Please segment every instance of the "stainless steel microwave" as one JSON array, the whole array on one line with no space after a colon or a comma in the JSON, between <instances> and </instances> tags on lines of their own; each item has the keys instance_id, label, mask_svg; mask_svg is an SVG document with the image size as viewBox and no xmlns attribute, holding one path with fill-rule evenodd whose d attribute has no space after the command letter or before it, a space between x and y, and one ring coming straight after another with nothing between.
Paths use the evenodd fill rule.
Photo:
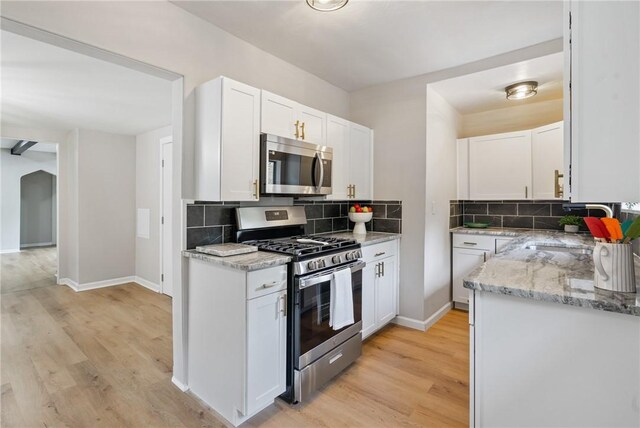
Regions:
<instances>
[{"instance_id":1,"label":"stainless steel microwave","mask_svg":"<svg viewBox=\"0 0 640 428\"><path fill-rule=\"evenodd\" d=\"M332 163L333 151L331 147L317 145L269 134L261 134L261 154L260 158L261 194L266 195L329 195L332 191Z\"/></svg>"}]
</instances>

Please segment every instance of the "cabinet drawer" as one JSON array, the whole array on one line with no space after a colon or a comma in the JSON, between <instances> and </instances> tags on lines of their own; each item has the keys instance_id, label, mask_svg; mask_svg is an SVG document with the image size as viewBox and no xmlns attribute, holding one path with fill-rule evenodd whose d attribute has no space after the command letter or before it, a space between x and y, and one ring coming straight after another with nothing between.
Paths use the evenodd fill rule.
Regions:
<instances>
[{"instance_id":1,"label":"cabinet drawer","mask_svg":"<svg viewBox=\"0 0 640 428\"><path fill-rule=\"evenodd\" d=\"M286 265L253 271L247 273L247 299L251 299L283 290L287 289L287 269Z\"/></svg>"},{"instance_id":2,"label":"cabinet drawer","mask_svg":"<svg viewBox=\"0 0 640 428\"><path fill-rule=\"evenodd\" d=\"M363 260L367 263L370 263L387 257L397 255L397 246L398 248L397 240L393 240L373 245L362 247Z\"/></svg>"},{"instance_id":3,"label":"cabinet drawer","mask_svg":"<svg viewBox=\"0 0 640 428\"><path fill-rule=\"evenodd\" d=\"M495 249L495 237L491 236L472 235L466 234L453 234L453 248L463 248L483 250L487 250L493 252Z\"/></svg>"}]
</instances>

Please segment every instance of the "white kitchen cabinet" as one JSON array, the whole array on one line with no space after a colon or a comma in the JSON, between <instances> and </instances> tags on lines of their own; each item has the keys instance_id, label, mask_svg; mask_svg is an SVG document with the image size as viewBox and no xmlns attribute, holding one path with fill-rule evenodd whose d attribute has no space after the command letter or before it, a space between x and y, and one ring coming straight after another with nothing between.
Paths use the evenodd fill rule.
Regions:
<instances>
[{"instance_id":1,"label":"white kitchen cabinet","mask_svg":"<svg viewBox=\"0 0 640 428\"><path fill-rule=\"evenodd\" d=\"M332 194L328 196L328 199L341 200L346 200L349 196L349 174L350 170L349 157L350 122L346 120L330 115L327 115L327 146L332 147L333 151L332 172Z\"/></svg>"},{"instance_id":2,"label":"white kitchen cabinet","mask_svg":"<svg viewBox=\"0 0 640 428\"><path fill-rule=\"evenodd\" d=\"M460 233L453 233L452 238L453 255L452 262L452 296L455 303L469 304L469 290L463 287L464 278L468 276L472 271L485 262L494 254L500 254L505 247L511 242L513 238L507 237L497 237L489 235L475 235Z\"/></svg>"},{"instance_id":3,"label":"white kitchen cabinet","mask_svg":"<svg viewBox=\"0 0 640 428\"><path fill-rule=\"evenodd\" d=\"M565 16L565 58L570 59L565 62L565 119L570 120L566 141L571 173L570 199L575 202L604 201L613 202L640 201L640 175L637 170L640 157L640 52L640 3L636 1L622 2L599 2L567 1L568 10Z\"/></svg>"},{"instance_id":4,"label":"white kitchen cabinet","mask_svg":"<svg viewBox=\"0 0 640 428\"><path fill-rule=\"evenodd\" d=\"M371 129L328 114L327 123L327 146L333 147L332 180L332 195L328 196L328 199L338 200L351 199L367 200L373 197L372 180L373 168L373 134Z\"/></svg>"},{"instance_id":5,"label":"white kitchen cabinet","mask_svg":"<svg viewBox=\"0 0 640 428\"><path fill-rule=\"evenodd\" d=\"M467 304L469 303L469 291L463 287L463 280L476 268L486 261L490 257L491 251L461 248L453 248L453 302Z\"/></svg>"},{"instance_id":6,"label":"white kitchen cabinet","mask_svg":"<svg viewBox=\"0 0 640 428\"><path fill-rule=\"evenodd\" d=\"M256 271L247 272L192 258L188 262L187 274L189 291L188 308L188 388L197 396L235 426L240 424L272 403L286 388L286 338L287 266L278 266Z\"/></svg>"},{"instance_id":7,"label":"white kitchen cabinet","mask_svg":"<svg viewBox=\"0 0 640 428\"><path fill-rule=\"evenodd\" d=\"M387 324L395 318L398 312L399 264L399 240L394 240L362 247L363 259L367 264L363 271L362 323L363 321L362 334L363 340Z\"/></svg>"},{"instance_id":8,"label":"white kitchen cabinet","mask_svg":"<svg viewBox=\"0 0 640 428\"><path fill-rule=\"evenodd\" d=\"M258 201L260 113L260 90L224 77L219 77L197 87L195 91L196 102L195 157L195 199L210 201Z\"/></svg>"},{"instance_id":9,"label":"white kitchen cabinet","mask_svg":"<svg viewBox=\"0 0 640 428\"><path fill-rule=\"evenodd\" d=\"M254 414L273 403L274 398L283 393L286 388L286 337L287 333L285 309L287 296L286 291L279 291L247 301L247 355L249 356L247 368L247 376L250 381L247 384L247 414Z\"/></svg>"},{"instance_id":10,"label":"white kitchen cabinet","mask_svg":"<svg viewBox=\"0 0 640 428\"><path fill-rule=\"evenodd\" d=\"M349 182L351 186L351 199L368 200L373 198L373 191L372 187L373 179L373 134L372 130L363 126L351 122L350 127L350 137L348 146L349 150Z\"/></svg>"},{"instance_id":11,"label":"white kitchen cabinet","mask_svg":"<svg viewBox=\"0 0 640 428\"><path fill-rule=\"evenodd\" d=\"M303 105L278 95L262 90L261 132L299 140L320 145L325 145L327 140L327 114L318 110Z\"/></svg>"},{"instance_id":12,"label":"white kitchen cabinet","mask_svg":"<svg viewBox=\"0 0 640 428\"><path fill-rule=\"evenodd\" d=\"M531 131L522 131L469 138L469 187L470 199L479 200L532 199Z\"/></svg>"},{"instance_id":13,"label":"white kitchen cabinet","mask_svg":"<svg viewBox=\"0 0 640 428\"><path fill-rule=\"evenodd\" d=\"M559 175L563 175L564 163L564 132L563 121L555 123L531 130L532 164L532 195L533 199L562 199L561 187L564 183Z\"/></svg>"}]
</instances>

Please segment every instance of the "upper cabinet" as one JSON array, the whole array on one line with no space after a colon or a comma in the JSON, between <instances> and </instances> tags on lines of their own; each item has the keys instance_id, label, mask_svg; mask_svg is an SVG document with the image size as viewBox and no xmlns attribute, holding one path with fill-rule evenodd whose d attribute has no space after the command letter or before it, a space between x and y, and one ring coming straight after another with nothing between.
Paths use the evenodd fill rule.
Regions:
<instances>
[{"instance_id":1,"label":"upper cabinet","mask_svg":"<svg viewBox=\"0 0 640 428\"><path fill-rule=\"evenodd\" d=\"M224 77L220 77L197 87L195 93L196 104L195 151L196 199L210 201L254 201L259 199L259 182L260 90Z\"/></svg>"},{"instance_id":2,"label":"upper cabinet","mask_svg":"<svg viewBox=\"0 0 640 428\"><path fill-rule=\"evenodd\" d=\"M570 119L571 126L567 133L567 148L565 152L570 154L570 196L572 201L600 201L617 202L640 201L640 175L637 170L640 159L640 25L640 2L596 2L570 1L565 19L565 75L570 76L565 87L565 117Z\"/></svg>"},{"instance_id":3,"label":"upper cabinet","mask_svg":"<svg viewBox=\"0 0 640 428\"><path fill-rule=\"evenodd\" d=\"M532 195L531 131L523 131L469 138L469 194L471 200L529 199Z\"/></svg>"},{"instance_id":4,"label":"upper cabinet","mask_svg":"<svg viewBox=\"0 0 640 428\"><path fill-rule=\"evenodd\" d=\"M564 165L563 158L564 141L563 121L552 124L531 130L532 162L532 193L533 199L562 199L563 187L562 181Z\"/></svg>"},{"instance_id":5,"label":"upper cabinet","mask_svg":"<svg viewBox=\"0 0 640 428\"><path fill-rule=\"evenodd\" d=\"M332 184L332 194L328 197L333 200L348 199L368 200L373 198L372 182L373 162L373 134L371 129L328 114L327 119L327 145L333 149Z\"/></svg>"},{"instance_id":6,"label":"upper cabinet","mask_svg":"<svg viewBox=\"0 0 640 428\"><path fill-rule=\"evenodd\" d=\"M316 110L275 94L262 90L261 132L299 140L314 144L325 145L327 138L327 114L318 110Z\"/></svg>"}]
</instances>

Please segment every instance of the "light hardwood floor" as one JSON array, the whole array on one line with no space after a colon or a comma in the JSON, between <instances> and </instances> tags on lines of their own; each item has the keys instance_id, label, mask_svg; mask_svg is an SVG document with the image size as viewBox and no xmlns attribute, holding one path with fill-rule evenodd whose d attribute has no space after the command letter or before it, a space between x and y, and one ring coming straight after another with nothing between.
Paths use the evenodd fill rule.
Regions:
<instances>
[{"instance_id":1,"label":"light hardwood floor","mask_svg":"<svg viewBox=\"0 0 640 428\"><path fill-rule=\"evenodd\" d=\"M1 304L2 327L1 346L1 427L48 427L57 426L86 427L153 426L221 427L225 425L196 398L181 392L171 383L171 302L168 297L154 293L136 284L119 286L77 293L64 286L53 286L3 294ZM247 422L245 426L304 427L323 427L468 426L468 329L466 313L452 311L426 333L395 326L389 326L365 342L362 357L338 379L327 386L308 403L292 407L280 401Z\"/></svg>"},{"instance_id":2,"label":"light hardwood floor","mask_svg":"<svg viewBox=\"0 0 640 428\"><path fill-rule=\"evenodd\" d=\"M0 292L4 293L16 291L50 286L56 284L57 258L56 247L42 247L27 249L14 253L0 254Z\"/></svg>"}]
</instances>

